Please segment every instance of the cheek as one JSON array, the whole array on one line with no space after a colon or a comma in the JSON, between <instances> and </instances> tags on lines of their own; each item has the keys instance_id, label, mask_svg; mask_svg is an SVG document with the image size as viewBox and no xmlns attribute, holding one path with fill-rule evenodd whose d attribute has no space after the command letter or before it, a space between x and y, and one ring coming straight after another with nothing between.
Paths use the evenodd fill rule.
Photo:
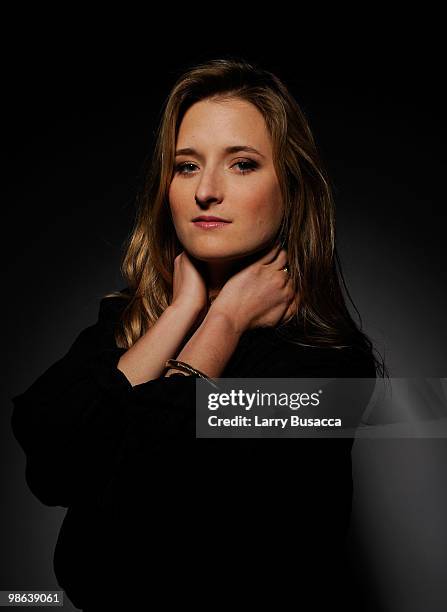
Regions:
<instances>
[{"instance_id":1,"label":"cheek","mask_svg":"<svg viewBox=\"0 0 447 612\"><path fill-rule=\"evenodd\" d=\"M281 197L277 187L270 185L251 191L244 200L244 212L240 219L243 223L245 236L250 232L255 240L267 241L275 234L281 222L283 212L282 211Z\"/></svg>"},{"instance_id":2,"label":"cheek","mask_svg":"<svg viewBox=\"0 0 447 612\"><path fill-rule=\"evenodd\" d=\"M266 190L255 192L251 192L248 197L244 200L244 217L249 220L257 226L271 225L281 219L282 215L282 209L281 200L276 190L272 189Z\"/></svg>"},{"instance_id":3,"label":"cheek","mask_svg":"<svg viewBox=\"0 0 447 612\"><path fill-rule=\"evenodd\" d=\"M173 219L179 221L181 220L180 214L182 198L181 190L177 187L171 186L168 192L168 199L171 212Z\"/></svg>"}]
</instances>

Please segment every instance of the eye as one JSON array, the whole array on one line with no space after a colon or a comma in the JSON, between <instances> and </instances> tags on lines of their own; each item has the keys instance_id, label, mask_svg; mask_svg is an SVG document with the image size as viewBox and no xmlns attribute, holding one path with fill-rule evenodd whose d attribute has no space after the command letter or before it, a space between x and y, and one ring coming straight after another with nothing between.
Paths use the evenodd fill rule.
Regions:
<instances>
[{"instance_id":1,"label":"eye","mask_svg":"<svg viewBox=\"0 0 447 612\"><path fill-rule=\"evenodd\" d=\"M189 172L183 171L188 167L195 166L195 164L191 163L183 163L175 166L175 171L180 174L191 174L191 172Z\"/></svg>"},{"instance_id":2,"label":"eye","mask_svg":"<svg viewBox=\"0 0 447 612\"><path fill-rule=\"evenodd\" d=\"M240 161L235 163L232 167L237 166L246 166L240 169L240 174L247 174L251 172L257 168L258 164L253 160L246 161ZM175 170L178 174L183 175L188 175L193 173L185 170L188 167L198 167L193 163L189 162L185 162L175 166Z\"/></svg>"},{"instance_id":3,"label":"eye","mask_svg":"<svg viewBox=\"0 0 447 612\"><path fill-rule=\"evenodd\" d=\"M257 165L258 165L255 161L251 160L247 161L241 161L234 164L236 166L245 165L245 170L243 169L241 170L241 174L246 174L256 169Z\"/></svg>"}]
</instances>

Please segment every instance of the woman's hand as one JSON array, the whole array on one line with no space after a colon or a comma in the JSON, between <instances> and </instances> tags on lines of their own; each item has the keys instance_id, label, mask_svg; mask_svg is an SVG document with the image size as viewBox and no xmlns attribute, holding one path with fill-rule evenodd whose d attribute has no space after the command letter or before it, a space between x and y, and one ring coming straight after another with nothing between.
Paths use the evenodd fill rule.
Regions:
<instances>
[{"instance_id":1,"label":"woman's hand","mask_svg":"<svg viewBox=\"0 0 447 612\"><path fill-rule=\"evenodd\" d=\"M182 251L174 260L173 286L173 294L172 305L185 307L187 309L192 311L197 315L205 310L207 306L207 289L206 284L201 274L193 261L189 256L186 251Z\"/></svg>"},{"instance_id":2,"label":"woman's hand","mask_svg":"<svg viewBox=\"0 0 447 612\"><path fill-rule=\"evenodd\" d=\"M276 244L267 254L238 272L228 280L211 306L210 311L220 313L230 318L235 329L239 332L255 327L274 326L282 320L286 320L297 310L298 298L294 292L291 280L288 273L283 270L287 262L287 256L286 251Z\"/></svg>"}]
</instances>

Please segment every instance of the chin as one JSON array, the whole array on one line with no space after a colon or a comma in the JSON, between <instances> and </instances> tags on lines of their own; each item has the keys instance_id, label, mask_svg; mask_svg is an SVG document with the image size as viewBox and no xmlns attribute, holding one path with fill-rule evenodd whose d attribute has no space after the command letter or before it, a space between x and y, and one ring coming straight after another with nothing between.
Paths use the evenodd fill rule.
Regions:
<instances>
[{"instance_id":1,"label":"chin","mask_svg":"<svg viewBox=\"0 0 447 612\"><path fill-rule=\"evenodd\" d=\"M189 247L185 244L185 249L194 257L198 260L211 263L216 262L230 261L234 259L238 259L245 256L246 252L241 252L236 249L229 249L227 245L223 245L221 248L217 246L197 246L197 245Z\"/></svg>"}]
</instances>

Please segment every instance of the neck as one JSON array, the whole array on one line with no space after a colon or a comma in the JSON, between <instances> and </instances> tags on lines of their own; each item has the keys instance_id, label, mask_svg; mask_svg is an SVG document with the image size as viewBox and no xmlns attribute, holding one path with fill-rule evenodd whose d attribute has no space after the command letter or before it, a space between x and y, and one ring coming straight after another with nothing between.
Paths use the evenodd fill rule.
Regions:
<instances>
[{"instance_id":1,"label":"neck","mask_svg":"<svg viewBox=\"0 0 447 612\"><path fill-rule=\"evenodd\" d=\"M265 253L272 246L268 246L262 250L240 258L228 261L208 262L205 265L205 271L208 290L208 298L211 302L217 297L221 289L230 278L239 271L253 263Z\"/></svg>"},{"instance_id":2,"label":"neck","mask_svg":"<svg viewBox=\"0 0 447 612\"><path fill-rule=\"evenodd\" d=\"M220 291L227 281L236 271L237 267L236 262L219 262L217 263L211 263L207 264L206 268L208 292L208 298L212 301L217 297Z\"/></svg>"}]
</instances>

